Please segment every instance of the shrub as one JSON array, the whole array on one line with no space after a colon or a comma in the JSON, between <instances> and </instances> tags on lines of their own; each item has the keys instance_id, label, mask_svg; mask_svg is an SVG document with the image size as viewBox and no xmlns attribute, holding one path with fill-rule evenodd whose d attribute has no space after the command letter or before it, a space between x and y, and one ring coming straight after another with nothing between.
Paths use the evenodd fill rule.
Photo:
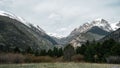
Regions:
<instances>
[{"instance_id":1,"label":"shrub","mask_svg":"<svg viewBox=\"0 0 120 68\"><path fill-rule=\"evenodd\" d=\"M38 56L30 55L26 55L25 62L31 63L32 62L36 63L43 62L53 62L54 59L48 56Z\"/></svg>"},{"instance_id":2,"label":"shrub","mask_svg":"<svg viewBox=\"0 0 120 68\"><path fill-rule=\"evenodd\" d=\"M6 54L0 54L0 63L23 63L25 58L24 57L22 54L17 54L10 53Z\"/></svg>"},{"instance_id":3,"label":"shrub","mask_svg":"<svg viewBox=\"0 0 120 68\"><path fill-rule=\"evenodd\" d=\"M107 63L109 63L120 64L120 56L110 56L106 58Z\"/></svg>"},{"instance_id":4,"label":"shrub","mask_svg":"<svg viewBox=\"0 0 120 68\"><path fill-rule=\"evenodd\" d=\"M84 60L84 56L79 54L77 55L72 56L72 61L79 62L83 62Z\"/></svg>"}]
</instances>

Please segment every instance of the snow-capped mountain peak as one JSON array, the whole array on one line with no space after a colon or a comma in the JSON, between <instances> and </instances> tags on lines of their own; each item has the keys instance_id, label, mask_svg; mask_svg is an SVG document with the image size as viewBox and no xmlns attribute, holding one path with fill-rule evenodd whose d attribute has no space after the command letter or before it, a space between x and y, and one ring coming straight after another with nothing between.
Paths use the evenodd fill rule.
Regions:
<instances>
[{"instance_id":1,"label":"snow-capped mountain peak","mask_svg":"<svg viewBox=\"0 0 120 68\"><path fill-rule=\"evenodd\" d=\"M95 19L94 21L106 21L102 18L97 18L99 19Z\"/></svg>"},{"instance_id":2,"label":"snow-capped mountain peak","mask_svg":"<svg viewBox=\"0 0 120 68\"><path fill-rule=\"evenodd\" d=\"M86 23L81 26L80 27L75 29L75 30L72 31L70 35L74 35L75 33L75 35L81 33L85 33L86 32L93 27L96 26L108 32L114 31L113 30L111 26L108 22L109 21L107 21L103 19L96 19L90 23Z\"/></svg>"},{"instance_id":3,"label":"snow-capped mountain peak","mask_svg":"<svg viewBox=\"0 0 120 68\"><path fill-rule=\"evenodd\" d=\"M17 16L14 14L9 12L3 11L0 10L0 15L3 16L10 17L8 18L14 19L28 26L29 26L29 22L26 21L26 20L19 16Z\"/></svg>"},{"instance_id":4,"label":"snow-capped mountain peak","mask_svg":"<svg viewBox=\"0 0 120 68\"><path fill-rule=\"evenodd\" d=\"M116 24L116 26L120 27L120 20L119 23Z\"/></svg>"},{"instance_id":5,"label":"snow-capped mountain peak","mask_svg":"<svg viewBox=\"0 0 120 68\"><path fill-rule=\"evenodd\" d=\"M113 23L111 25L113 29L114 30L118 30L116 29L120 28L120 20L119 22Z\"/></svg>"},{"instance_id":6,"label":"snow-capped mountain peak","mask_svg":"<svg viewBox=\"0 0 120 68\"><path fill-rule=\"evenodd\" d=\"M14 19L22 23L31 28L32 26L37 28L38 29L42 32L44 33L46 32L37 25L34 25L28 22L24 19L21 17L17 16L14 14L9 12L3 11L0 10L0 15L3 16L10 17L8 18Z\"/></svg>"},{"instance_id":7,"label":"snow-capped mountain peak","mask_svg":"<svg viewBox=\"0 0 120 68\"><path fill-rule=\"evenodd\" d=\"M97 26L101 24L108 24L108 22L106 20L102 19L95 19L92 23L97 25Z\"/></svg>"},{"instance_id":8,"label":"snow-capped mountain peak","mask_svg":"<svg viewBox=\"0 0 120 68\"><path fill-rule=\"evenodd\" d=\"M93 21L92 21L91 25L93 26L91 27L96 26L97 26L102 29L109 32L113 31L113 30L111 26L108 22L109 21L107 21L103 19L97 19Z\"/></svg>"},{"instance_id":9,"label":"snow-capped mountain peak","mask_svg":"<svg viewBox=\"0 0 120 68\"><path fill-rule=\"evenodd\" d=\"M1 16L5 16L16 20L21 22L25 24L27 23L24 19L20 17L15 15L15 14L9 12L3 11L0 10L0 14Z\"/></svg>"},{"instance_id":10,"label":"snow-capped mountain peak","mask_svg":"<svg viewBox=\"0 0 120 68\"><path fill-rule=\"evenodd\" d=\"M64 36L60 35L59 35L56 33L48 33L49 36L54 37L58 39L64 38Z\"/></svg>"}]
</instances>

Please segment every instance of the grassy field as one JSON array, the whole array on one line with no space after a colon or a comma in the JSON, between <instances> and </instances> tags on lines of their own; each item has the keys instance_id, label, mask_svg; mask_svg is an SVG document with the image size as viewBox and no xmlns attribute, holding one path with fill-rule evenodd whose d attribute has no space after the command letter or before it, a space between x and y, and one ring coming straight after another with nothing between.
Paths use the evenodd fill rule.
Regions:
<instances>
[{"instance_id":1,"label":"grassy field","mask_svg":"<svg viewBox=\"0 0 120 68\"><path fill-rule=\"evenodd\" d=\"M108 64L99 64L85 63L36 63L34 64L4 64L0 65L0 68L120 68L120 65Z\"/></svg>"}]
</instances>

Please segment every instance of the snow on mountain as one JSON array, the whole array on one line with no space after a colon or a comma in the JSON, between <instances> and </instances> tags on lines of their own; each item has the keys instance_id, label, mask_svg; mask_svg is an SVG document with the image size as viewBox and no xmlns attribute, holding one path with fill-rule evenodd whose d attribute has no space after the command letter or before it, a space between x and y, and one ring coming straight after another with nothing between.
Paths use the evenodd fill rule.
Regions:
<instances>
[{"instance_id":1,"label":"snow on mountain","mask_svg":"<svg viewBox=\"0 0 120 68\"><path fill-rule=\"evenodd\" d=\"M52 37L56 37L54 38L60 39L64 37L65 36L59 35L56 33L49 33L47 34L51 36Z\"/></svg>"},{"instance_id":2,"label":"snow on mountain","mask_svg":"<svg viewBox=\"0 0 120 68\"><path fill-rule=\"evenodd\" d=\"M89 23L86 23L79 27L80 28L75 28L67 38L68 38L68 43L69 41L72 45L73 44L74 47L78 46L82 46L80 45L85 42L87 40L91 40L96 39L97 40L103 37L105 35L100 35L105 33L106 34L114 30L112 28L111 26L106 20L102 19L95 19L95 20ZM99 31L101 32L96 32Z\"/></svg>"},{"instance_id":3,"label":"snow on mountain","mask_svg":"<svg viewBox=\"0 0 120 68\"><path fill-rule=\"evenodd\" d=\"M98 26L98 27L103 29L104 30L110 32L114 30L112 29L110 24L108 23L109 22L103 19L98 19L96 20L95 20L91 23L93 27L94 26Z\"/></svg>"},{"instance_id":4,"label":"snow on mountain","mask_svg":"<svg viewBox=\"0 0 120 68\"><path fill-rule=\"evenodd\" d=\"M111 26L113 29L114 30L118 29L118 26L115 25L118 23L112 23Z\"/></svg>"},{"instance_id":5,"label":"snow on mountain","mask_svg":"<svg viewBox=\"0 0 120 68\"><path fill-rule=\"evenodd\" d=\"M114 31L118 29L119 27L120 29L120 20L119 22L113 23L111 24L111 28L112 27Z\"/></svg>"},{"instance_id":6,"label":"snow on mountain","mask_svg":"<svg viewBox=\"0 0 120 68\"><path fill-rule=\"evenodd\" d=\"M73 30L70 35L78 34L81 33L85 33L86 32L93 27L96 26L104 30L109 32L113 31L112 27L111 26L106 20L102 19L97 19L95 20L90 23L86 23L81 26L80 27Z\"/></svg>"},{"instance_id":7,"label":"snow on mountain","mask_svg":"<svg viewBox=\"0 0 120 68\"><path fill-rule=\"evenodd\" d=\"M27 26L39 32L40 31L44 34L46 34L46 32L41 28L37 25L29 23L27 23Z\"/></svg>"},{"instance_id":8,"label":"snow on mountain","mask_svg":"<svg viewBox=\"0 0 120 68\"><path fill-rule=\"evenodd\" d=\"M45 33L46 32L37 25L33 24L32 24L28 22L24 19L21 17L15 15L15 14L8 12L4 11L0 11L0 15L3 16L5 16L16 20L30 27L33 26L40 30L40 31Z\"/></svg>"},{"instance_id":9,"label":"snow on mountain","mask_svg":"<svg viewBox=\"0 0 120 68\"><path fill-rule=\"evenodd\" d=\"M10 12L0 11L0 15L5 16L10 18L15 19L23 23L26 23L26 21L22 18L11 13Z\"/></svg>"}]
</instances>

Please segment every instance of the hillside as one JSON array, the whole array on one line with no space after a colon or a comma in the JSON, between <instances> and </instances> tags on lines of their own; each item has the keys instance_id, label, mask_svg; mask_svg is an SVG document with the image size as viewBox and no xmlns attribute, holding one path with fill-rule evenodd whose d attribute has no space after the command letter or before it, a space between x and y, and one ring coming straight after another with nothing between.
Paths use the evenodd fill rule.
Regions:
<instances>
[{"instance_id":1,"label":"hillside","mask_svg":"<svg viewBox=\"0 0 120 68\"><path fill-rule=\"evenodd\" d=\"M29 25L26 25L22 22L17 19L7 16L3 15L0 15L0 44L1 50L6 51L11 51L15 49L16 47L20 49L19 50L23 52L27 50L29 48L30 48L34 51L40 50L43 49L48 49L54 47L55 44L57 44L53 39L44 32L37 28L32 25L28 24Z\"/></svg>"}]
</instances>

